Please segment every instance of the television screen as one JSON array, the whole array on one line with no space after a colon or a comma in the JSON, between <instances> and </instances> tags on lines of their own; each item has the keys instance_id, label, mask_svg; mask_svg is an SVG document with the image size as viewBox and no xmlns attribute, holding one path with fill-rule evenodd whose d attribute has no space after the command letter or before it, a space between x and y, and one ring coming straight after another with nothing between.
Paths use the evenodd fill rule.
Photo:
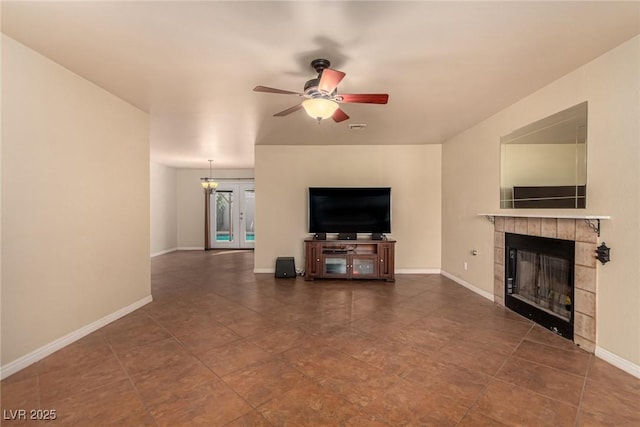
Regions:
<instances>
[{"instance_id":1,"label":"television screen","mask_svg":"<svg viewBox=\"0 0 640 427\"><path fill-rule=\"evenodd\" d=\"M391 189L387 187L383 188L374 188L370 187L362 188L330 188L310 187L308 198L309 233L391 233Z\"/></svg>"}]
</instances>

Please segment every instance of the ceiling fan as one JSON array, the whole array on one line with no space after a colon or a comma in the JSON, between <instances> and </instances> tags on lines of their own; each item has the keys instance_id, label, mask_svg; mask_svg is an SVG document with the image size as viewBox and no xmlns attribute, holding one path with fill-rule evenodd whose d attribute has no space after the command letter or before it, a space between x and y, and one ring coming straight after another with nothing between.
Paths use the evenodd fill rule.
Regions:
<instances>
[{"instance_id":1,"label":"ceiling fan","mask_svg":"<svg viewBox=\"0 0 640 427\"><path fill-rule=\"evenodd\" d=\"M259 92L293 95L306 98L299 104L273 115L279 117L285 116L301 109L305 110L309 116L319 121L331 117L336 122L340 122L350 118L340 107L339 103L358 103L387 104L389 94L337 94L337 86L346 74L340 71L329 69L330 61L325 59L316 59L311 62L311 66L316 70L319 76L306 82L302 93L261 86L257 86L252 90Z\"/></svg>"}]
</instances>

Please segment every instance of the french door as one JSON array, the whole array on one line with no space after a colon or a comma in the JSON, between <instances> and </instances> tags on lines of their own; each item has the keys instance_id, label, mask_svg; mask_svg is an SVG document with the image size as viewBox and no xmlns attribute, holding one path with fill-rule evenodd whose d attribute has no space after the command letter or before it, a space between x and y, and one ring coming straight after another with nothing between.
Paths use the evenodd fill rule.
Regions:
<instances>
[{"instance_id":1,"label":"french door","mask_svg":"<svg viewBox=\"0 0 640 427\"><path fill-rule=\"evenodd\" d=\"M211 225L210 230L211 234L210 238L212 248L220 249L225 248L253 248L255 240L254 226L255 198L255 188L253 182L219 182L216 191L210 195L211 199L210 221Z\"/></svg>"}]
</instances>

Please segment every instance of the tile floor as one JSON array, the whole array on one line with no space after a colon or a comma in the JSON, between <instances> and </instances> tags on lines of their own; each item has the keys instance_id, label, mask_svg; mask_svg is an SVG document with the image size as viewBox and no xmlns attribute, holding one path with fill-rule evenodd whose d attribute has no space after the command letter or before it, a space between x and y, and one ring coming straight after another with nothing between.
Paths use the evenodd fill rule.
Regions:
<instances>
[{"instance_id":1,"label":"tile floor","mask_svg":"<svg viewBox=\"0 0 640 427\"><path fill-rule=\"evenodd\" d=\"M29 421L7 421L14 409L56 410L57 419L40 425L115 426L177 426L181 425L224 426L391 426L640 426L640 381L540 328L439 275L399 275L394 285L380 282L306 281L253 274L252 251L191 252L170 253L151 260L153 302L2 381L3 425L29 425Z\"/></svg>"}]
</instances>

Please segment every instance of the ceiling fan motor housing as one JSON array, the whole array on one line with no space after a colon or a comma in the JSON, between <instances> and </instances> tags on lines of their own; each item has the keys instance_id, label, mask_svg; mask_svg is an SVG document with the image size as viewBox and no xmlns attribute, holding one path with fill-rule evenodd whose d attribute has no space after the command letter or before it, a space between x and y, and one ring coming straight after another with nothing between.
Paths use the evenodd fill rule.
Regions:
<instances>
[{"instance_id":1,"label":"ceiling fan motor housing","mask_svg":"<svg viewBox=\"0 0 640 427\"><path fill-rule=\"evenodd\" d=\"M321 59L315 59L311 62L311 66L318 74L317 78L312 79L307 81L304 86L304 94L308 97L312 98L325 97L331 96L333 94L324 93L318 89L322 75L322 71L330 67L330 60L319 58Z\"/></svg>"},{"instance_id":2,"label":"ceiling fan motor housing","mask_svg":"<svg viewBox=\"0 0 640 427\"><path fill-rule=\"evenodd\" d=\"M316 59L311 62L311 67L316 70L319 74L325 69L330 67L330 61L326 59Z\"/></svg>"},{"instance_id":3,"label":"ceiling fan motor housing","mask_svg":"<svg viewBox=\"0 0 640 427\"><path fill-rule=\"evenodd\" d=\"M311 98L320 97L323 95L318 89L320 78L316 78L307 81L304 86L304 95Z\"/></svg>"}]
</instances>

